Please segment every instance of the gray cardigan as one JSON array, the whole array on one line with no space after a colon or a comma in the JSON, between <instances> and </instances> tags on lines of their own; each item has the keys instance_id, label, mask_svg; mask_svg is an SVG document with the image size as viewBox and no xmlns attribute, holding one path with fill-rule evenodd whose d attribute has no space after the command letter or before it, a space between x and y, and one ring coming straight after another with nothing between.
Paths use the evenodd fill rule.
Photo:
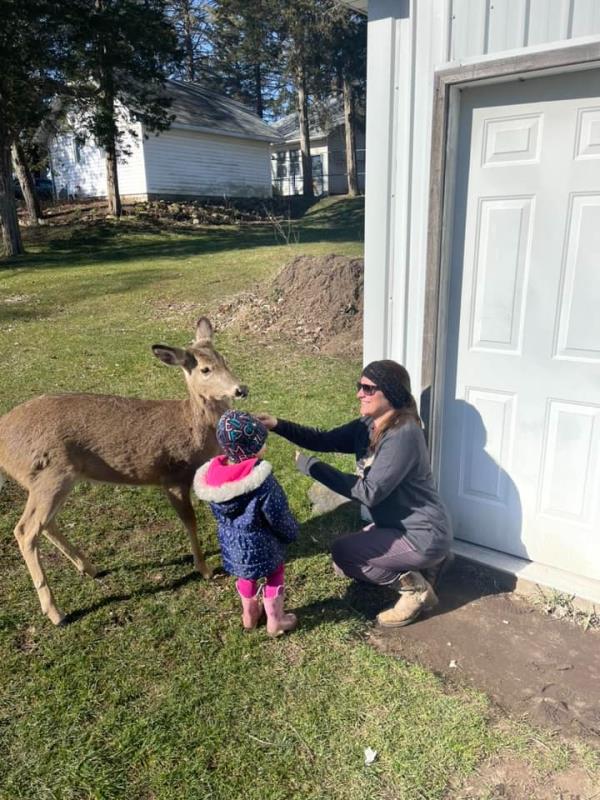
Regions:
<instances>
[{"instance_id":1,"label":"gray cardigan","mask_svg":"<svg viewBox=\"0 0 600 800\"><path fill-rule=\"evenodd\" d=\"M416 422L409 421L398 427L387 430L382 436L374 452L370 455L369 446L372 421L369 417L361 417L341 427L328 431L302 426L280 419L273 431L297 445L316 451L353 453L357 461L358 475L342 472L312 456L301 455L297 465L299 470L338 493L360 503L363 518L381 527L398 529L399 535L405 535L418 551L429 557L443 556L448 552L452 538L451 526L445 509L433 482L424 434Z\"/></svg>"}]
</instances>

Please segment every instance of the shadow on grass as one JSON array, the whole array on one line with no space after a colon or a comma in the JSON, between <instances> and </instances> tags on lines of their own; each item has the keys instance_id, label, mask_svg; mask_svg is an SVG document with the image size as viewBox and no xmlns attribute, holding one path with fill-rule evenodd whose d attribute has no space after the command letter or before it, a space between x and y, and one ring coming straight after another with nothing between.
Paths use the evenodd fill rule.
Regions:
<instances>
[{"instance_id":1,"label":"shadow on grass","mask_svg":"<svg viewBox=\"0 0 600 800\"><path fill-rule=\"evenodd\" d=\"M150 570L161 569L180 566L193 565L193 558L191 554L187 554L168 560L159 559L150 561L120 564L113 569L107 568L98 571L96 578L100 579L123 572L132 573L142 572ZM209 558L219 555L219 551L208 552L204 551L205 558ZM219 569L214 572L220 575L223 570Z\"/></svg>"},{"instance_id":2,"label":"shadow on grass","mask_svg":"<svg viewBox=\"0 0 600 800\"><path fill-rule=\"evenodd\" d=\"M515 576L501 573L461 558L456 558L451 566L443 575L436 586L440 605L422 614L422 618L449 613L486 596L506 593L514 590L516 583ZM343 597L335 597L295 609L298 613L303 628L311 629L325 623L339 622L352 616L363 622L372 622L380 611L393 605L398 599L398 593L390 588L352 580L347 587ZM302 525L299 540L290 550L290 557L304 557L330 551L332 542L340 535L361 529L362 523L356 506L348 502L332 512L313 518Z\"/></svg>"},{"instance_id":3,"label":"shadow on grass","mask_svg":"<svg viewBox=\"0 0 600 800\"><path fill-rule=\"evenodd\" d=\"M89 606L79 609L67 614L63 623L65 625L69 625L80 620L93 613L105 607L114 605L137 598L147 597L171 591L176 590L190 583L203 580L201 575L194 571L193 572L166 583L147 585L128 593L112 594Z\"/></svg>"},{"instance_id":4,"label":"shadow on grass","mask_svg":"<svg viewBox=\"0 0 600 800\"><path fill-rule=\"evenodd\" d=\"M5 260L0 262L0 273L4 277L16 268L50 269L72 265L78 268L102 263L119 263L142 258L180 260L203 255L238 250L286 245L286 241L269 222L235 226L189 228L161 222L153 223L124 219L118 222L97 221L85 224L77 223L66 229L45 229L30 242L42 250L38 253L31 253ZM289 242L305 244L324 242L338 242L363 241L364 217L364 198L335 202L323 208L314 208L299 220L292 221Z\"/></svg>"},{"instance_id":5,"label":"shadow on grass","mask_svg":"<svg viewBox=\"0 0 600 800\"><path fill-rule=\"evenodd\" d=\"M114 273L109 276L104 275L96 281L87 281L78 285L70 285L68 291L68 300L64 300L64 305L57 305L51 297L46 298L20 306L18 302L4 303L0 301L0 323L12 323L54 318L61 315L64 311L67 303L75 303L81 300L86 300L114 295L126 294L131 291L139 288L148 287L153 284L179 280L181 276L171 273L167 270L147 270L141 269L122 273ZM219 281L211 281L206 284L214 283Z\"/></svg>"}]
</instances>

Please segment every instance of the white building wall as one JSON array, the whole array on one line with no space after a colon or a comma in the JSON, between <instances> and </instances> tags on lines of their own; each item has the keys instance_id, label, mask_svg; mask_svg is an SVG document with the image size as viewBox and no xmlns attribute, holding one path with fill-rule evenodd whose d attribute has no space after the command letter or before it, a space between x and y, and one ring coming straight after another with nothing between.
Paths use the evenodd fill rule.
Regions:
<instances>
[{"instance_id":1,"label":"white building wall","mask_svg":"<svg viewBox=\"0 0 600 800\"><path fill-rule=\"evenodd\" d=\"M513 55L551 41L600 34L600 0L413 0L369 0L367 91L364 361L389 356L407 365L417 397L420 393L428 218L429 174L434 70L464 59L473 60L510 49Z\"/></svg>"},{"instance_id":2,"label":"white building wall","mask_svg":"<svg viewBox=\"0 0 600 800\"><path fill-rule=\"evenodd\" d=\"M271 172L273 184L280 194L285 196L302 194L303 190L302 163L301 165L299 141L290 143L271 145ZM320 156L323 169L323 180L322 191L326 194L330 192L330 188L328 178L330 167L326 140L321 136L311 141L310 151L312 156ZM298 173L293 176L290 154L294 152L298 154ZM278 175L278 167L277 154L285 154L285 159L279 162L285 174Z\"/></svg>"},{"instance_id":3,"label":"white building wall","mask_svg":"<svg viewBox=\"0 0 600 800\"><path fill-rule=\"evenodd\" d=\"M322 136L311 138L310 149L312 157L321 156L323 180L319 183L315 180L315 191L319 194L347 194L345 142L344 125L340 125L326 137ZM271 148L273 184L278 192L283 195L302 194L303 184L301 174L296 175L294 181L291 176L289 153L294 151L299 153L299 140L282 144L273 144ZM359 191L363 194L365 187L365 133L358 128L355 134ZM278 175L278 163L277 154L286 153L285 161L280 161L279 166L284 168L285 175Z\"/></svg>"},{"instance_id":4,"label":"white building wall","mask_svg":"<svg viewBox=\"0 0 600 800\"><path fill-rule=\"evenodd\" d=\"M600 33L600 2L596 0L452 0L450 12L450 60L458 60L469 57L509 50Z\"/></svg>"},{"instance_id":5,"label":"white building wall","mask_svg":"<svg viewBox=\"0 0 600 800\"><path fill-rule=\"evenodd\" d=\"M134 129L135 135L124 138L124 144L131 154L121 156L118 161L118 169L119 191L122 196L136 196L145 197L147 190L145 166L144 145L143 133L141 124L137 124Z\"/></svg>"},{"instance_id":6,"label":"white building wall","mask_svg":"<svg viewBox=\"0 0 600 800\"><path fill-rule=\"evenodd\" d=\"M51 166L58 195L68 197L103 197L107 196L105 154L90 138L81 144L73 133L64 133L55 138L51 146ZM127 135L123 138L123 144L132 154L119 158L118 167L119 188L121 195L145 195L146 189L141 126L137 125L134 129L136 136Z\"/></svg>"},{"instance_id":7,"label":"white building wall","mask_svg":"<svg viewBox=\"0 0 600 800\"><path fill-rule=\"evenodd\" d=\"M70 198L79 196L88 197L106 196L106 172L104 154L94 143L88 142L82 145L78 144L73 134L68 133L57 136L53 141L50 149L51 159L51 169L57 193L59 198Z\"/></svg>"},{"instance_id":8,"label":"white building wall","mask_svg":"<svg viewBox=\"0 0 600 800\"><path fill-rule=\"evenodd\" d=\"M600 42L600 0L443 0L369 0L365 265L364 361L388 356L404 363L411 374L414 394L419 397L421 390L422 347L426 273L434 74L436 69L498 58L498 53L514 55L557 48L574 42ZM458 543L456 549L470 557L546 585L598 599L598 585L591 595L589 586L583 587L579 576L568 575L566 582L555 571L536 563L529 564L494 551Z\"/></svg>"},{"instance_id":9,"label":"white building wall","mask_svg":"<svg viewBox=\"0 0 600 800\"><path fill-rule=\"evenodd\" d=\"M329 185L329 193L334 194L346 194L348 185L347 178L345 133L344 126L340 124L329 136L327 141L328 157L328 168L327 172ZM355 139L355 147L357 162L357 174L360 192L364 192L365 174L365 137L362 130L356 130Z\"/></svg>"},{"instance_id":10,"label":"white building wall","mask_svg":"<svg viewBox=\"0 0 600 800\"><path fill-rule=\"evenodd\" d=\"M169 195L251 197L270 197L272 193L271 184L270 148L268 141L260 142L239 138L173 128L157 136L152 136L144 142L144 151L147 181L147 190L150 195L165 194Z\"/></svg>"}]
</instances>

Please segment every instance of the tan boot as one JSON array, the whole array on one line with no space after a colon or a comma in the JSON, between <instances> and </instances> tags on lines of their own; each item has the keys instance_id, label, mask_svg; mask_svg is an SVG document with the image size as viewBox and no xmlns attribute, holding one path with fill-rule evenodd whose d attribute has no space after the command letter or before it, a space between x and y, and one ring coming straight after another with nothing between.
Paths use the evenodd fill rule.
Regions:
<instances>
[{"instance_id":1,"label":"tan boot","mask_svg":"<svg viewBox=\"0 0 600 800\"><path fill-rule=\"evenodd\" d=\"M378 624L383 627L403 627L416 620L423 610L432 608L438 603L438 599L433 589L420 572L413 571L402 574L393 587L400 593L400 597L394 606L380 613L377 617Z\"/></svg>"},{"instance_id":2,"label":"tan boot","mask_svg":"<svg viewBox=\"0 0 600 800\"><path fill-rule=\"evenodd\" d=\"M267 632L269 636L276 637L286 632L294 630L297 624L297 617L292 613L286 613L284 610L284 586L280 585L277 589L277 594L273 597L268 597L264 594L264 606L267 617Z\"/></svg>"}]
</instances>

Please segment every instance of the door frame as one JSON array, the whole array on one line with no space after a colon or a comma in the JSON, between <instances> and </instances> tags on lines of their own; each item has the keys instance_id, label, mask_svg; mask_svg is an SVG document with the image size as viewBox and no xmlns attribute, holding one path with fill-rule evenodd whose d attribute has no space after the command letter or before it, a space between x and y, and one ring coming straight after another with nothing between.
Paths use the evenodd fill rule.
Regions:
<instances>
[{"instance_id":1,"label":"door frame","mask_svg":"<svg viewBox=\"0 0 600 800\"><path fill-rule=\"evenodd\" d=\"M542 77L600 67L600 39L576 45L557 46L510 56L482 59L472 63L444 68L435 71L434 79L426 274L421 382L426 400L422 404L422 413L427 431L433 474L439 483L441 464L441 431L443 412L447 352L446 348L454 207L460 111L460 93L462 88Z\"/></svg>"}]
</instances>

